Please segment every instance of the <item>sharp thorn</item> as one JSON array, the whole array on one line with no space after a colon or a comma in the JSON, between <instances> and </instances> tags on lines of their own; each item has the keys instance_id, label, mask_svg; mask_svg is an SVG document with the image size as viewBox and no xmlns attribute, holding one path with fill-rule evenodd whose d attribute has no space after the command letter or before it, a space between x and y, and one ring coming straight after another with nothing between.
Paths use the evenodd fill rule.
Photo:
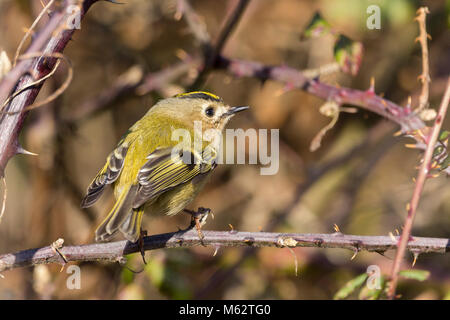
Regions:
<instances>
[{"instance_id":1,"label":"sharp thorn","mask_svg":"<svg viewBox=\"0 0 450 320\"><path fill-rule=\"evenodd\" d=\"M409 109L411 109L411 104L412 100L411 96L409 96L407 102L406 108Z\"/></svg>"},{"instance_id":2,"label":"sharp thorn","mask_svg":"<svg viewBox=\"0 0 450 320\"><path fill-rule=\"evenodd\" d=\"M357 255L359 251L356 249L355 248L354 253L351 258L350 260L353 261L351 260L355 260L354 259Z\"/></svg>"},{"instance_id":3,"label":"sharp thorn","mask_svg":"<svg viewBox=\"0 0 450 320\"><path fill-rule=\"evenodd\" d=\"M375 78L372 76L370 79L370 86L368 91L373 92L375 92Z\"/></svg>"},{"instance_id":4,"label":"sharp thorn","mask_svg":"<svg viewBox=\"0 0 450 320\"><path fill-rule=\"evenodd\" d=\"M414 267L416 263L419 256L419 253L415 252L413 254L413 258L412 267Z\"/></svg>"},{"instance_id":5,"label":"sharp thorn","mask_svg":"<svg viewBox=\"0 0 450 320\"><path fill-rule=\"evenodd\" d=\"M16 150L16 154L20 154L29 155L38 156L38 154L28 151L23 148L19 145Z\"/></svg>"}]
</instances>

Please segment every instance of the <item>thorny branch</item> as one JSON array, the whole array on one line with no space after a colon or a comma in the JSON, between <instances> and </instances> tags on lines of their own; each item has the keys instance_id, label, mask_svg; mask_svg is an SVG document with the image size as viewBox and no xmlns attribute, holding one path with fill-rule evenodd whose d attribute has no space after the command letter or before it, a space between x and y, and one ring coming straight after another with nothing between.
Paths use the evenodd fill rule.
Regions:
<instances>
[{"instance_id":1,"label":"thorny branch","mask_svg":"<svg viewBox=\"0 0 450 320\"><path fill-rule=\"evenodd\" d=\"M429 12L428 7L422 7L417 11L419 15L415 18L418 21L420 33L416 40L420 42L421 47L422 51L422 73L419 77L422 84L422 89L419 101L418 111L421 111L427 108L428 104L429 90L429 84L431 80L429 73L429 58L427 41L429 36L426 30L426 16Z\"/></svg>"},{"instance_id":2,"label":"thorny branch","mask_svg":"<svg viewBox=\"0 0 450 320\"><path fill-rule=\"evenodd\" d=\"M210 36L206 29L206 25L201 17L197 15L187 0L178 0L177 5L177 11L175 17L178 21L183 15L189 28L196 39L205 50L210 44Z\"/></svg>"},{"instance_id":3,"label":"thorny branch","mask_svg":"<svg viewBox=\"0 0 450 320\"><path fill-rule=\"evenodd\" d=\"M411 233L412 227L421 195L427 178L431 169L431 163L433 160L433 155L438 137L440 133L441 127L446 114L450 98L450 76L448 79L446 91L442 100L438 114L435 120L425 153L423 157L422 164L419 170L414 190L411 201L409 205L407 217L403 228L391 273L391 281L388 293L388 297L392 300L395 296L395 292L398 280L398 274L406 249L408 242L411 241Z\"/></svg>"},{"instance_id":4,"label":"thorny branch","mask_svg":"<svg viewBox=\"0 0 450 320\"><path fill-rule=\"evenodd\" d=\"M433 157L435 152L435 147L441 131L442 124L447 112L450 96L450 76L447 81L447 86L437 115L435 118L433 127L430 130L431 132L425 141L426 148L416 180L415 187L411 200L407 207L408 212L399 242L397 251L391 271L391 280L389 285L388 294L388 299L394 299L398 280L398 273L406 250L407 244L410 240L412 228L415 217L422 192L427 178L431 176L430 172L437 164L432 164L434 161ZM418 38L420 42L422 50L422 73L420 77L422 84L422 88L419 100L419 105L418 110L421 111L428 107L429 89L429 83L431 80L429 74L428 47L427 44L428 34L426 28L426 14L429 12L427 7L422 7L417 11L418 15L416 18L419 24L420 34Z\"/></svg>"},{"instance_id":5,"label":"thorny branch","mask_svg":"<svg viewBox=\"0 0 450 320\"><path fill-rule=\"evenodd\" d=\"M340 105L347 104L360 107L378 114L400 125L404 132L416 130L425 127L424 123L420 118L416 116L410 108L404 108L386 99L384 99L375 94L373 86L364 91L343 87L337 87L323 83L315 79L307 78L301 71L285 66L269 66L257 62L231 59L222 56L217 65L217 69L224 69L231 74L237 77L251 77L259 79L262 81L273 80L286 84L287 89L298 88L310 93L327 101L334 101Z\"/></svg>"},{"instance_id":6,"label":"thorny branch","mask_svg":"<svg viewBox=\"0 0 450 320\"><path fill-rule=\"evenodd\" d=\"M396 240L388 236L367 236L345 235L341 233L327 234L307 234L285 233L251 232L223 231L203 231L204 236L203 244L215 248L224 246L231 247L241 246L248 247L270 247L287 248L302 247L333 248L342 248L357 252L362 250L381 253L396 248ZM56 263L64 264L71 261L92 261L125 262L124 255L141 251L138 244L125 241L102 243L74 246L59 247L56 251L54 245L36 249L31 249L9 254L0 255L0 272L20 267L25 267L39 264ZM191 247L202 245L195 230L190 230L149 236L144 238L144 250L150 250L165 248ZM415 237L408 245L409 251L421 253L447 253L450 249L450 239L430 238Z\"/></svg>"}]
</instances>

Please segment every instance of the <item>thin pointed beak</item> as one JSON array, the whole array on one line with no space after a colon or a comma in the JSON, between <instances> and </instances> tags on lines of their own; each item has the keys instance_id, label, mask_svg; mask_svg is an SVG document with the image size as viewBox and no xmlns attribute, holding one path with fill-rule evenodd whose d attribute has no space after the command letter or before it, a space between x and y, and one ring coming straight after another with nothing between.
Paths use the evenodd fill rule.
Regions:
<instances>
[{"instance_id":1,"label":"thin pointed beak","mask_svg":"<svg viewBox=\"0 0 450 320\"><path fill-rule=\"evenodd\" d=\"M235 114L236 113L249 109L249 106L238 106L234 107L231 107L227 112L222 115L224 116L231 116Z\"/></svg>"}]
</instances>

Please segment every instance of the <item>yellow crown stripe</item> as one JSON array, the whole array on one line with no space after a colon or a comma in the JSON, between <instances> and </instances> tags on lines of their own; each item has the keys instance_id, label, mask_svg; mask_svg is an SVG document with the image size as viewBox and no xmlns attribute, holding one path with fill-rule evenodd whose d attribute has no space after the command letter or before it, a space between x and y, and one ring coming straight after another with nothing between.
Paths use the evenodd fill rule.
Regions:
<instances>
[{"instance_id":1,"label":"yellow crown stripe","mask_svg":"<svg viewBox=\"0 0 450 320\"><path fill-rule=\"evenodd\" d=\"M206 96L204 98L210 97L208 98L210 99L220 101L222 101L222 99L216 95L213 94L208 92L202 91L194 91L192 92L184 93L176 95L175 97L180 98L198 97L201 98L202 96Z\"/></svg>"}]
</instances>

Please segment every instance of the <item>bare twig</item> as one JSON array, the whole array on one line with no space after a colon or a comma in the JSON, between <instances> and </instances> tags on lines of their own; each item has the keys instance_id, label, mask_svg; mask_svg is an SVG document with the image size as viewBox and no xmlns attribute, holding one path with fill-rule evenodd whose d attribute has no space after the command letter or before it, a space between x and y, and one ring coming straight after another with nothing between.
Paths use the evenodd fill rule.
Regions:
<instances>
[{"instance_id":1,"label":"bare twig","mask_svg":"<svg viewBox=\"0 0 450 320\"><path fill-rule=\"evenodd\" d=\"M419 170L416 181L415 187L409 207L408 212L401 236L400 241L391 272L391 280L388 295L390 299L394 299L398 280L398 274L408 243L415 240L416 238L411 238L411 231L422 191L430 170L433 154L440 132L442 124L446 114L450 98L450 76L448 79L446 91L442 100L439 111L434 123L431 134L428 141L422 164Z\"/></svg>"},{"instance_id":2,"label":"bare twig","mask_svg":"<svg viewBox=\"0 0 450 320\"><path fill-rule=\"evenodd\" d=\"M247 61L227 58L222 56L218 61L216 67L220 69L224 69L231 74L237 77L253 77L265 81L269 79L281 82L286 84L286 90L294 88L301 89L327 101L336 101L339 105L346 104L357 106L378 114L400 125L404 133L420 129L425 127L425 123L409 108L404 108L394 103L375 94L372 87L365 91L342 87L337 87L323 83L315 79L311 79L304 75L301 71L285 66L271 66L252 61Z\"/></svg>"},{"instance_id":3,"label":"bare twig","mask_svg":"<svg viewBox=\"0 0 450 320\"><path fill-rule=\"evenodd\" d=\"M230 14L228 19L227 19L221 32L218 37L210 58L213 64L217 58L222 51L231 33L237 25L245 10L249 4L250 0L239 0L239 2L234 9Z\"/></svg>"},{"instance_id":4,"label":"bare twig","mask_svg":"<svg viewBox=\"0 0 450 320\"><path fill-rule=\"evenodd\" d=\"M427 41L429 36L426 30L426 16L429 12L428 7L421 7L417 12L416 22L418 21L420 33L416 40L420 42L421 47L422 51L422 73L419 77L422 84L422 88L419 100L419 105L417 111L419 112L427 108L428 104L429 92L429 84L431 80L429 73L429 61L428 48Z\"/></svg>"},{"instance_id":5,"label":"bare twig","mask_svg":"<svg viewBox=\"0 0 450 320\"><path fill-rule=\"evenodd\" d=\"M196 79L193 83L190 88L193 90L198 88L203 81L205 76L211 71L219 58L222 51L229 37L241 18L250 1L251 0L239 0L239 2L234 9L225 20L224 25L220 33L214 46L210 47L206 47L205 56L204 66L199 73Z\"/></svg>"},{"instance_id":6,"label":"bare twig","mask_svg":"<svg viewBox=\"0 0 450 320\"><path fill-rule=\"evenodd\" d=\"M186 56L183 60L169 67L165 68L160 71L146 75L141 85L135 90L138 95L143 95L148 93L154 90L160 89L166 86L182 75L186 73L192 69L197 70L202 60L194 57Z\"/></svg>"},{"instance_id":7,"label":"bare twig","mask_svg":"<svg viewBox=\"0 0 450 320\"><path fill-rule=\"evenodd\" d=\"M210 45L210 36L206 28L206 26L203 20L193 9L188 0L178 0L177 5L177 12L176 18L180 19L182 14L185 18L186 22L192 33L197 40L204 48Z\"/></svg>"},{"instance_id":8,"label":"bare twig","mask_svg":"<svg viewBox=\"0 0 450 320\"><path fill-rule=\"evenodd\" d=\"M303 70L302 73L308 78L316 78L318 77L336 73L340 71L341 70L341 66L336 62L332 62L334 63L331 63L320 66L317 68Z\"/></svg>"},{"instance_id":9,"label":"bare twig","mask_svg":"<svg viewBox=\"0 0 450 320\"><path fill-rule=\"evenodd\" d=\"M142 69L138 66L132 66L123 74L109 87L105 89L91 98L89 98L66 115L64 115L64 120L70 123L75 123L84 119L92 114L100 111L109 106L117 100L127 95L132 94L143 95L155 90L163 88L193 68L197 68L200 62L199 59L188 57L186 59L166 68L156 72L151 72L145 75L143 74Z\"/></svg>"},{"instance_id":10,"label":"bare twig","mask_svg":"<svg viewBox=\"0 0 450 320\"><path fill-rule=\"evenodd\" d=\"M41 11L37 18L34 21L30 28L28 28L17 48L16 51L13 62L13 68L16 64L22 47L26 40L30 35L42 17L53 4L55 0L50 0L47 4Z\"/></svg>"},{"instance_id":11,"label":"bare twig","mask_svg":"<svg viewBox=\"0 0 450 320\"><path fill-rule=\"evenodd\" d=\"M59 96L67 89L70 84L73 77L73 69L70 60L62 54L58 52L48 54L40 53L31 53L19 56L18 59L23 60L23 59L42 58L54 58L58 59L55 65L51 71L46 75L14 92L3 104L0 113L4 113L10 115L17 114L26 111L32 110L47 104L54 100ZM54 74L58 68L60 64L60 59L66 62L68 66L68 73L66 78L62 85L56 90L42 101L36 102L31 105L27 106L23 109L19 111L4 112L2 108L6 105L17 96L23 92L33 87L40 85Z\"/></svg>"},{"instance_id":12,"label":"bare twig","mask_svg":"<svg viewBox=\"0 0 450 320\"><path fill-rule=\"evenodd\" d=\"M354 251L364 250L374 252L383 252L396 248L396 242L388 236L367 236L345 235L340 233L328 234L306 234L284 233L250 232L224 231L203 231L204 236L203 243L208 246L216 247L220 246L271 247L290 247L344 248ZM139 244L126 241L92 244L77 246L70 246L59 248L59 254L50 246L37 249L32 249L9 254L0 255L0 272L15 268L50 263L61 263L61 254L65 257L66 261L106 261L110 262L123 261L123 256L140 251ZM153 250L163 248L189 247L202 245L195 228L190 230L149 236L143 239L144 250ZM417 238L408 244L408 249L415 252L426 253L432 252L439 253L447 253L450 249L450 239L432 238Z\"/></svg>"}]
</instances>

